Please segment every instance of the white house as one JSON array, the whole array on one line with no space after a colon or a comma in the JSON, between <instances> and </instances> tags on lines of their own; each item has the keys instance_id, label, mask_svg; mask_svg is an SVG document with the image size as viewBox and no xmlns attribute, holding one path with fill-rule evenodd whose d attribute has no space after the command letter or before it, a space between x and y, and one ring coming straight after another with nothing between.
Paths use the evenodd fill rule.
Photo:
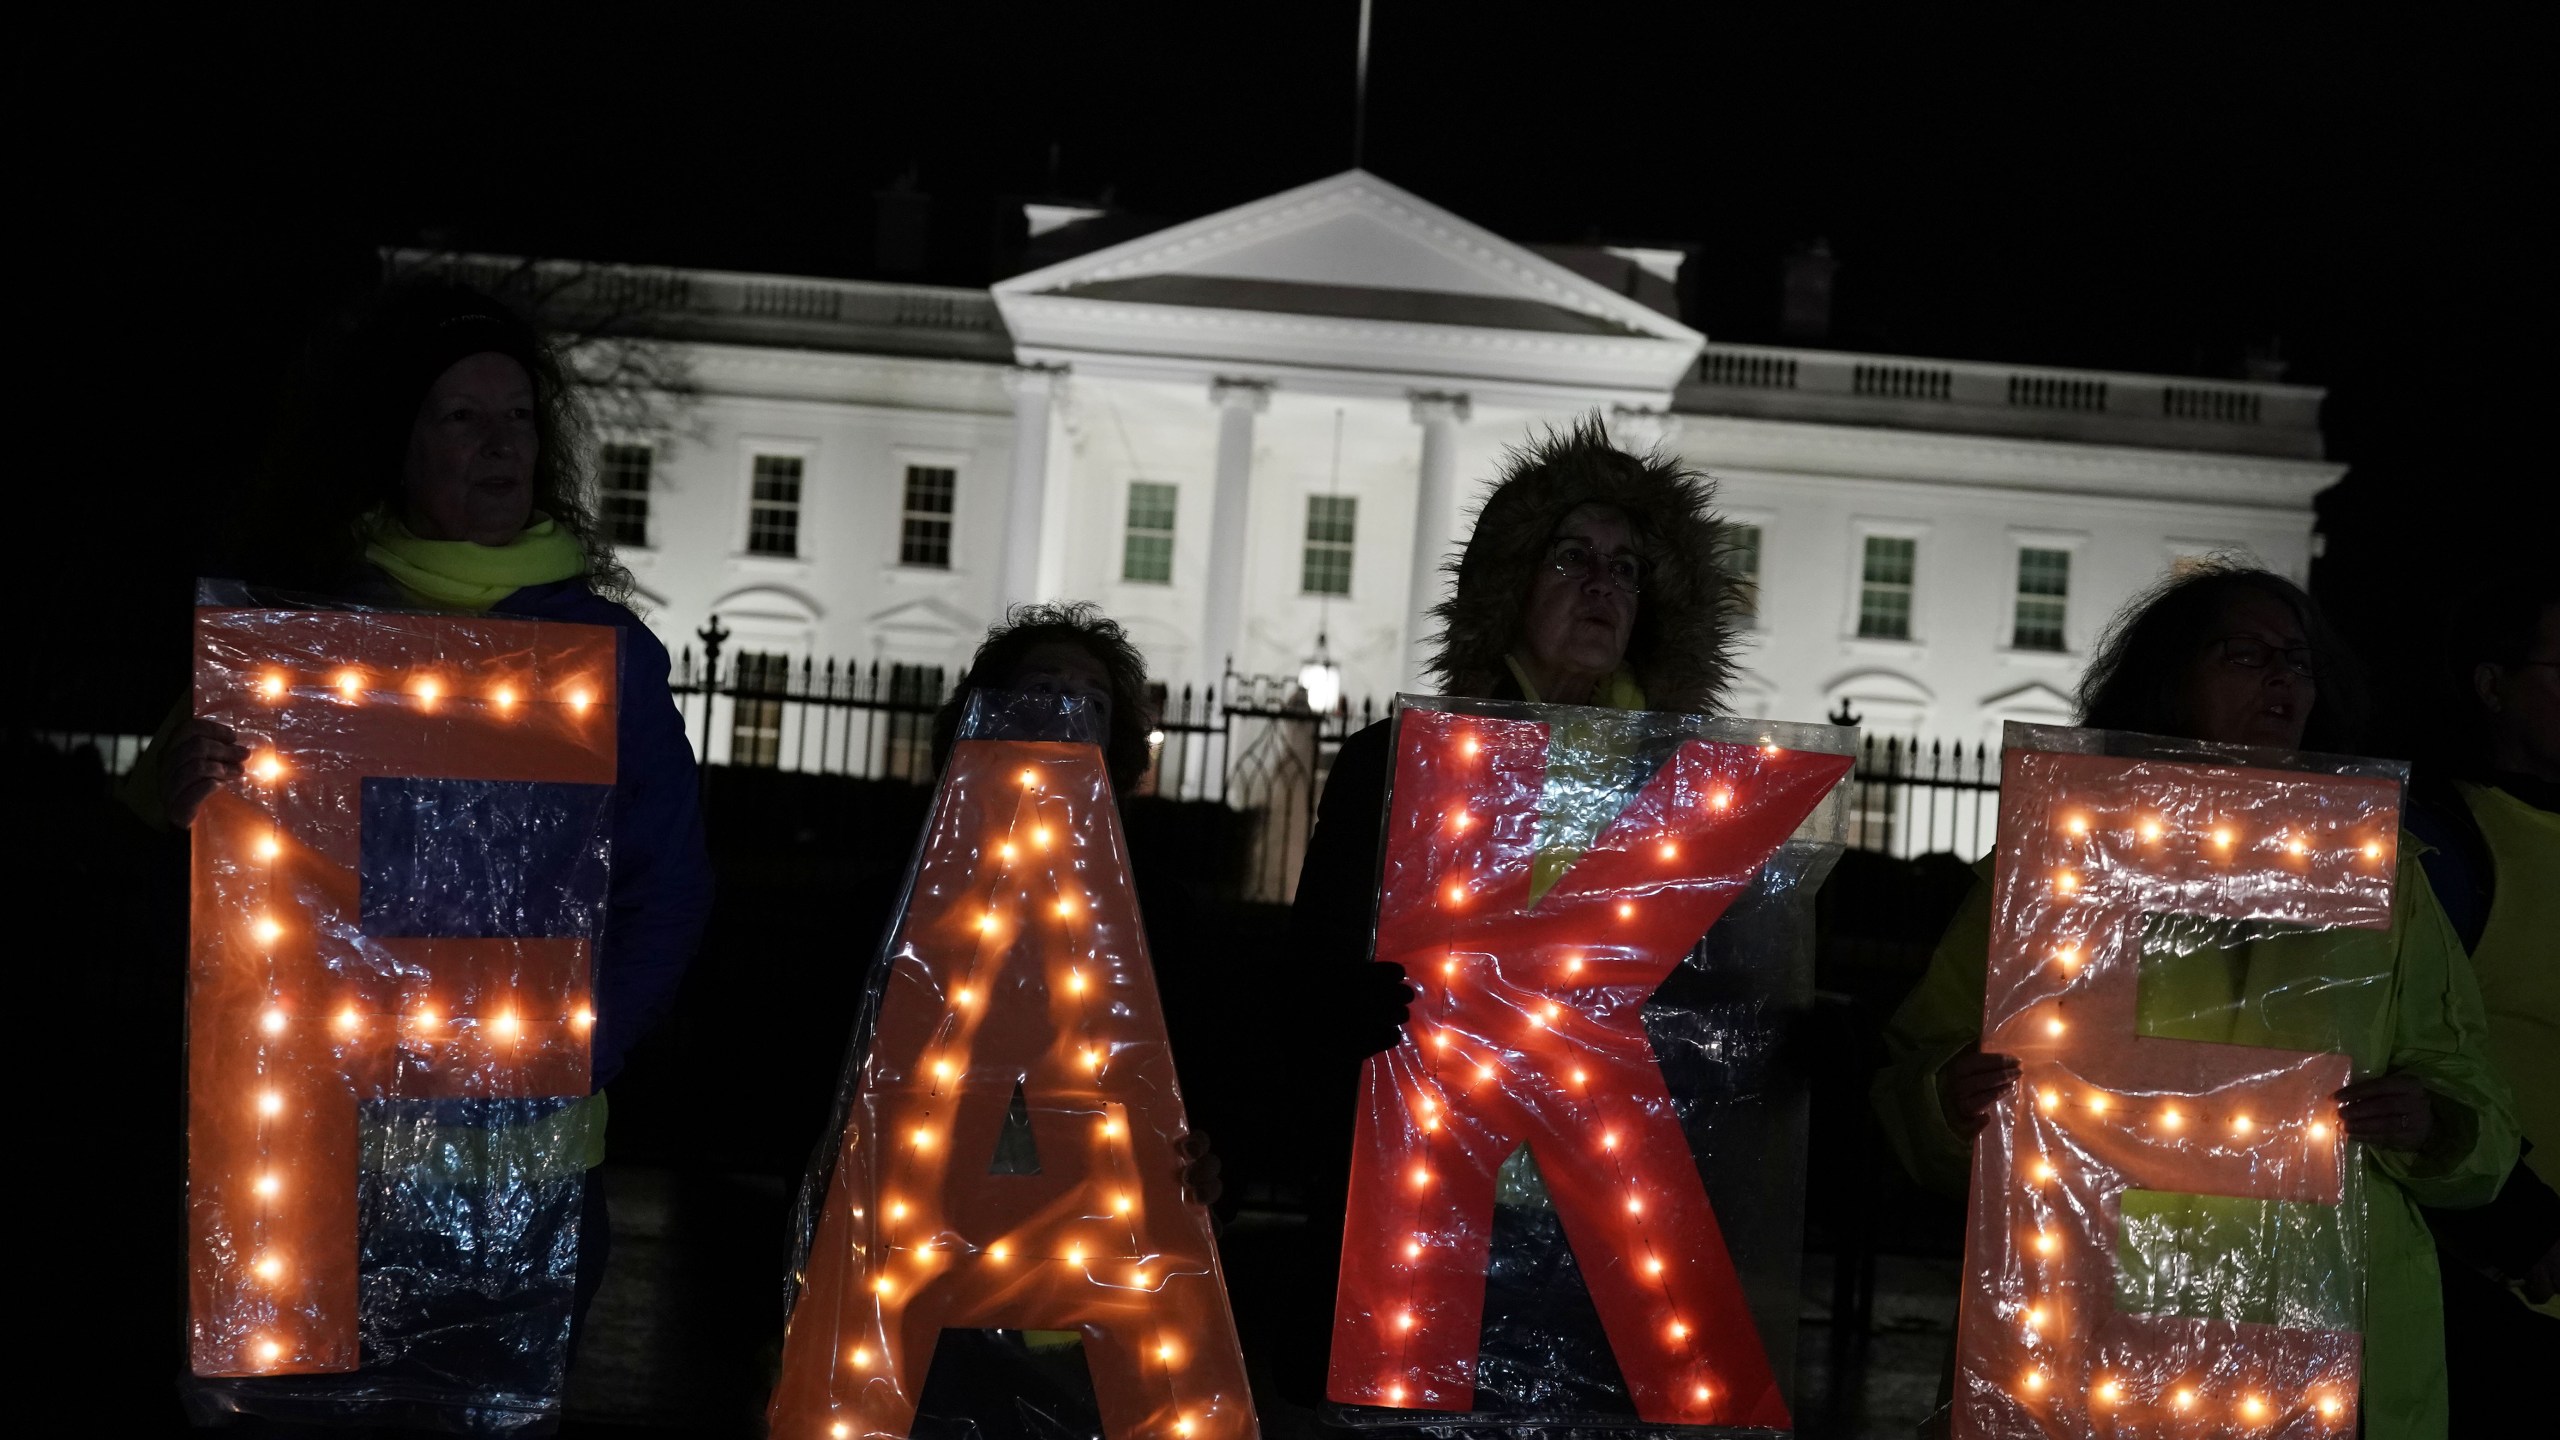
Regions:
<instances>
[{"instance_id":1,"label":"white house","mask_svg":"<svg viewBox=\"0 0 2560 1440\"><path fill-rule=\"evenodd\" d=\"M656 298L651 325L689 361L698 391L683 439L608 447L602 475L652 622L674 648L715 612L751 666L829 658L885 662L918 687L939 686L1011 601L1088 598L1122 620L1172 686L1297 671L1324 638L1350 696L1383 696L1415 681L1418 625L1501 451L1543 426L1598 410L1626 446L1665 445L1718 478L1725 513L1749 527L1759 598L1735 709L1809 721L1848 703L1872 730L1969 741L1994 736L2002 719L2063 719L2078 672L2109 613L2185 555L2240 551L2299 579L2308 568L2313 496L2344 472L2321 458L2318 389L1713 343L1645 300L1668 295L1676 252L1530 250L1358 170L970 290L702 271L615 271Z\"/></svg>"}]
</instances>

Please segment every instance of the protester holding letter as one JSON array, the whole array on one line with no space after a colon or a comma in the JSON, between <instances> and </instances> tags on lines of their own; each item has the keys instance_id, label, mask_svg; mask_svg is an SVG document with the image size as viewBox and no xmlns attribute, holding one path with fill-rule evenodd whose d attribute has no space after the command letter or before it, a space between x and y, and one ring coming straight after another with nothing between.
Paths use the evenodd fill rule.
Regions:
<instances>
[{"instance_id":1,"label":"protester holding letter","mask_svg":"<svg viewBox=\"0 0 2560 1440\"><path fill-rule=\"evenodd\" d=\"M1699 713L1716 711L1729 671L1733 580L1720 561L1723 531L1710 511L1711 481L1668 456L1630 454L1612 445L1596 416L1513 450L1488 491L1464 550L1450 568L1455 585L1434 612L1442 627L1430 668L1447 696ZM1320 1387L1336 1262L1340 1254L1351 1117L1363 1059L1399 1045L1414 993L1400 967L1370 959L1393 725L1383 721L1348 738L1335 759L1311 834L1290 918L1290 946L1302 969L1285 979L1313 1040L1305 1074L1294 1078L1307 1097L1316 1164L1304 1269L1309 1285L1288 1340L1309 1348L1285 1357L1283 1381L1311 1396Z\"/></svg>"},{"instance_id":2,"label":"protester holding letter","mask_svg":"<svg viewBox=\"0 0 2560 1440\"><path fill-rule=\"evenodd\" d=\"M2426 885L2413 843L2402 845L2391 928L2235 937L2215 931L2146 950L2140 998L2140 1034L2221 1041L2263 976L2317 972L2388 975L2390 983L2338 987L2333 1025L2365 1079L2337 1093L2342 1130L2368 1162L2362 1421L2368 1437L2428 1437L2447 1433L2442 1330L2433 1252L2418 1205L2476 1206L2493 1196L2515 1154L2514 1121L2505 1089L2490 1071L2480 993L2458 942ZM2353 753L2360 707L2353 664L2309 597L2285 579L2258 569L2212 564L2172 579L2119 616L2081 685L2082 724L2094 728L2184 738L2214 745ZM1872 1092L1888 1138L1911 1173L1934 1188L1962 1193L1972 1144L2020 1073L2012 1057L1980 1051L1990 914L1987 882L1976 887L1886 1034L1888 1061Z\"/></svg>"},{"instance_id":3,"label":"protester holding letter","mask_svg":"<svg viewBox=\"0 0 2560 1440\"><path fill-rule=\"evenodd\" d=\"M348 339L318 348L300 404L230 540L229 575L289 603L338 604L611 627L619 639L617 764L611 800L612 861L604 932L598 945L591 1099L575 1109L589 1166L601 1161L605 1139L604 1091L633 1047L669 1008L707 920L712 886L698 811L696 764L668 688L668 652L624 603L631 584L582 497L584 411L558 360L530 325L494 298L454 284L415 281L384 292ZM122 798L149 825L187 829L214 790L239 782L248 752L226 726L188 716L181 707L128 778ZM608 1236L601 1185L588 1185L579 1237L578 1313L601 1279Z\"/></svg>"}]
</instances>

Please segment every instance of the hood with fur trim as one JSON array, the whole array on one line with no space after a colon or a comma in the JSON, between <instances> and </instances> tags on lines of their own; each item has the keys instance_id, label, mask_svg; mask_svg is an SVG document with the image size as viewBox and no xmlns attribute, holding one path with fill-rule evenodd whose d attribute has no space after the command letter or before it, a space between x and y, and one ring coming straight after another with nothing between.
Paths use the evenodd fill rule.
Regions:
<instances>
[{"instance_id":1,"label":"hood with fur trim","mask_svg":"<svg viewBox=\"0 0 2560 1440\"><path fill-rule=\"evenodd\" d=\"M1731 532L1710 510L1714 482L1659 451L1638 456L1613 446L1597 413L1510 450L1479 511L1463 552L1443 569L1455 579L1450 595L1431 612L1441 626L1431 668L1447 695L1490 698L1517 693L1504 659L1519 643L1523 602L1557 526L1576 506L1612 505L1629 516L1647 570L1625 661L1654 710L1717 713L1731 673L1732 621L1738 589L1726 555Z\"/></svg>"}]
</instances>

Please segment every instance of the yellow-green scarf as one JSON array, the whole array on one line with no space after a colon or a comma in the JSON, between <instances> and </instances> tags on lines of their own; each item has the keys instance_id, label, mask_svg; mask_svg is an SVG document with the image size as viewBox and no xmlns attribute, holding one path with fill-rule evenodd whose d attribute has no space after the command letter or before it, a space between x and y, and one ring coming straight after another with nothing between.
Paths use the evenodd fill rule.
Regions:
<instances>
[{"instance_id":1,"label":"yellow-green scarf","mask_svg":"<svg viewBox=\"0 0 2560 1440\"><path fill-rule=\"evenodd\" d=\"M586 571L585 553L577 538L537 511L530 524L505 546L489 546L467 541L442 541L419 538L394 515L380 513L369 524L365 559L380 568L413 597L428 605L475 611L486 610L520 588L578 577Z\"/></svg>"},{"instance_id":2,"label":"yellow-green scarf","mask_svg":"<svg viewBox=\"0 0 2560 1440\"><path fill-rule=\"evenodd\" d=\"M1595 707L1640 711L1649 708L1647 698L1629 668L1622 664L1603 681L1589 703ZM1505 655L1506 662L1526 701L1530 703L1543 703L1527 672L1515 656Z\"/></svg>"}]
</instances>

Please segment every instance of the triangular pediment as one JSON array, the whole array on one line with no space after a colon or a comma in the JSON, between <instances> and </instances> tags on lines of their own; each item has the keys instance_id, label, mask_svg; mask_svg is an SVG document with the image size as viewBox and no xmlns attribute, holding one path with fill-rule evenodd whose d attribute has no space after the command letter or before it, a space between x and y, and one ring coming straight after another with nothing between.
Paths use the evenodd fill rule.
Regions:
<instances>
[{"instance_id":1,"label":"triangular pediment","mask_svg":"<svg viewBox=\"0 0 2560 1440\"><path fill-rule=\"evenodd\" d=\"M966 611L938 597L921 597L892 605L869 615L865 623L876 631L915 637L951 638L974 633L980 626Z\"/></svg>"},{"instance_id":2,"label":"triangular pediment","mask_svg":"<svg viewBox=\"0 0 2560 1440\"><path fill-rule=\"evenodd\" d=\"M1378 321L1608 336L1698 345L1704 337L1684 325L1365 171L1354 170L999 282L997 299L1046 296Z\"/></svg>"}]
</instances>

